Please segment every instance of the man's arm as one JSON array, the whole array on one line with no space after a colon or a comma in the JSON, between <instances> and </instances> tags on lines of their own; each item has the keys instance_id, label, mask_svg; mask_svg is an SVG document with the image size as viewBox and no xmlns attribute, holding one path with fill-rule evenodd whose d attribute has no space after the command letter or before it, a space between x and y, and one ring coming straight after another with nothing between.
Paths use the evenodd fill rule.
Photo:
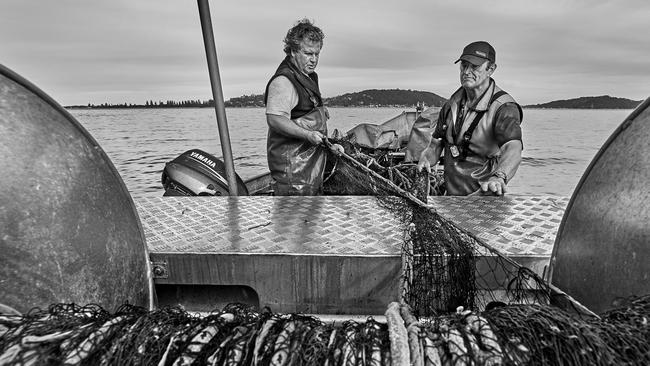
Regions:
<instances>
[{"instance_id":1,"label":"man's arm","mask_svg":"<svg viewBox=\"0 0 650 366\"><path fill-rule=\"evenodd\" d=\"M497 171L505 173L505 179L496 175L491 176L487 180L478 182L481 186L481 191L486 193L491 192L491 193L499 196L505 194L507 190L506 188L507 184L506 180L510 180L515 174L521 162L522 144L520 140L511 140L501 146L501 156L499 159L499 165Z\"/></svg>"},{"instance_id":2,"label":"man's arm","mask_svg":"<svg viewBox=\"0 0 650 366\"><path fill-rule=\"evenodd\" d=\"M522 160L522 153L523 147L521 141L517 140L512 140L502 145L501 150L501 157L499 160L499 170L504 172L509 180L513 178Z\"/></svg>"},{"instance_id":3,"label":"man's arm","mask_svg":"<svg viewBox=\"0 0 650 366\"><path fill-rule=\"evenodd\" d=\"M266 116L268 127L286 136L292 137L308 141L313 144L320 144L325 136L321 133L317 131L310 131L299 126L290 119L291 111L298 103L299 98L294 86L285 76L279 76L272 80L269 86L266 110Z\"/></svg>"},{"instance_id":4,"label":"man's arm","mask_svg":"<svg viewBox=\"0 0 650 366\"><path fill-rule=\"evenodd\" d=\"M518 106L512 103L505 103L497 112L495 116L495 125L494 129L495 137L500 146L500 152L499 165L495 174L484 181L480 181L480 191L489 194L502 195L506 193L507 182L513 178L522 160L521 156L523 148L521 128L520 129L521 119Z\"/></svg>"},{"instance_id":5,"label":"man's arm","mask_svg":"<svg viewBox=\"0 0 650 366\"><path fill-rule=\"evenodd\" d=\"M420 155L417 167L418 171L422 171L423 167L431 174L431 165L435 166L439 160L443 150L443 143L442 138L444 138L446 132L444 128L444 123L440 122L445 120L445 113L449 109L447 104L445 104L438 113L438 117L429 145L424 149Z\"/></svg>"},{"instance_id":6,"label":"man's arm","mask_svg":"<svg viewBox=\"0 0 650 366\"><path fill-rule=\"evenodd\" d=\"M422 171L422 169L426 169L431 174L431 165L435 166L439 160L443 150L443 146L441 140L436 138L432 138L430 143L428 147L423 150L419 158L419 161L417 167L418 171Z\"/></svg>"},{"instance_id":7,"label":"man's arm","mask_svg":"<svg viewBox=\"0 0 650 366\"><path fill-rule=\"evenodd\" d=\"M304 140L316 145L322 143L324 135L318 131L313 131L305 129L299 126L287 117L280 115L266 114L268 126L284 135Z\"/></svg>"}]
</instances>

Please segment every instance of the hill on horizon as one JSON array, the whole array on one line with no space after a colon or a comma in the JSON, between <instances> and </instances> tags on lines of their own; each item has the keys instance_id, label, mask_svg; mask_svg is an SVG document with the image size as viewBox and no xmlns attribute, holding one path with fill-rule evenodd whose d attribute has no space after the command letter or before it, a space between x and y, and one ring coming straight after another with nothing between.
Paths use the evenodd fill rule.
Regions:
<instances>
[{"instance_id":1,"label":"hill on horizon","mask_svg":"<svg viewBox=\"0 0 650 366\"><path fill-rule=\"evenodd\" d=\"M434 93L430 92L413 90L389 89L369 89L361 91L345 94L329 98L325 98L324 105L335 107L348 107L352 106L359 107L367 106L371 107L376 106L413 106L422 101L427 106L441 107L446 99Z\"/></svg>"},{"instance_id":2,"label":"hill on horizon","mask_svg":"<svg viewBox=\"0 0 650 366\"><path fill-rule=\"evenodd\" d=\"M414 90L390 89L369 89L357 92L349 93L333 97L324 98L324 105L331 107L413 107L422 102L426 107L441 107L446 99L432 92ZM564 100L559 100L538 104L524 105L523 108L559 109L634 109L643 101L636 101L624 98L612 97L608 95L602 96L582 97ZM104 103L96 105L90 103L86 105L75 105L65 106L65 108L76 109L83 109L94 108L101 109L114 108L118 109L129 108L195 108L214 107L214 100L201 101L197 100L176 101L170 100L157 102L150 100L143 104L112 104ZM224 102L226 107L238 108L253 107L265 107L262 93L231 98Z\"/></svg>"},{"instance_id":3,"label":"hill on horizon","mask_svg":"<svg viewBox=\"0 0 650 366\"><path fill-rule=\"evenodd\" d=\"M608 95L604 95L602 96L582 97L564 100L557 100L542 104L528 105L524 106L524 108L543 108L566 109L632 109L637 107L642 101L636 101L624 98L612 97Z\"/></svg>"},{"instance_id":4,"label":"hill on horizon","mask_svg":"<svg viewBox=\"0 0 650 366\"><path fill-rule=\"evenodd\" d=\"M421 102L428 106L440 107L447 100L434 93L424 91L393 89L369 89L361 91L350 93L328 98L324 98L323 102L325 106L336 107L409 107ZM245 95L240 97L232 98L225 102L225 107L264 107L263 95Z\"/></svg>"},{"instance_id":5,"label":"hill on horizon","mask_svg":"<svg viewBox=\"0 0 650 366\"><path fill-rule=\"evenodd\" d=\"M426 106L440 107L447 100L432 92L413 90L391 89L369 89L362 91L344 94L324 99L324 105L332 107L404 107L413 106L422 101ZM598 96L582 97L564 100L557 100L545 103L522 106L526 108L559 109L633 109L643 101L636 101L628 99L604 95ZM226 107L263 107L263 95L252 95L229 99L226 103Z\"/></svg>"}]
</instances>

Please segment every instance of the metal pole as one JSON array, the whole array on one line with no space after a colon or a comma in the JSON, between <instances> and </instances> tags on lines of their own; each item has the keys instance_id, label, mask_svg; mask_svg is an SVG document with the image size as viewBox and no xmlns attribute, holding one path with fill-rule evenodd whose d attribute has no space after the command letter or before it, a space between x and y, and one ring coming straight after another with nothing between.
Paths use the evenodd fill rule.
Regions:
<instances>
[{"instance_id":1,"label":"metal pole","mask_svg":"<svg viewBox=\"0 0 650 366\"><path fill-rule=\"evenodd\" d=\"M207 59L210 79L217 120L218 128L225 166L230 195L234 196L238 195L234 165L229 133L222 90L213 31L210 15L208 0L197 0L198 5L203 37Z\"/></svg>"}]
</instances>

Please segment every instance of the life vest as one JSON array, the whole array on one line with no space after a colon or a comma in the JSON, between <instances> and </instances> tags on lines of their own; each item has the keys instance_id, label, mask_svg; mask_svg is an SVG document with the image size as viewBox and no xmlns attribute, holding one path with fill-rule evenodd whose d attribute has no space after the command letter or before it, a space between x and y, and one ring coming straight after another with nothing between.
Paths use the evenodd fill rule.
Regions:
<instances>
[{"instance_id":1,"label":"life vest","mask_svg":"<svg viewBox=\"0 0 650 366\"><path fill-rule=\"evenodd\" d=\"M287 136L269 128L267 140L267 158L269 169L274 180L273 186L275 195L320 195L322 191L323 176L327 157L327 150L321 145L314 145L307 141ZM269 86L273 79L281 75L287 77L291 82L298 94L299 98L298 104L291 110L291 120L299 126L308 130L321 132L323 135L327 135L328 112L322 105L322 100L318 84L318 77L316 73L311 73L309 77L297 70L288 57L279 65L275 73L267 84L265 95L265 104Z\"/></svg>"},{"instance_id":2,"label":"life vest","mask_svg":"<svg viewBox=\"0 0 650 366\"><path fill-rule=\"evenodd\" d=\"M511 96L501 89L491 79L489 88L473 109L468 114L464 119L461 129L455 133L454 124L460 112L460 105L466 93L462 87L452 95L448 102L450 108L444 116L442 129L446 133L442 140L444 144L444 163L446 187L448 195L467 195L476 191L480 188L479 181L485 179L493 174L498 167L498 160L500 156L500 148L493 136L494 118L500 107L507 103L514 103L518 107L521 121L523 117L522 109ZM455 146L461 156L455 157L456 152L451 153Z\"/></svg>"}]
</instances>

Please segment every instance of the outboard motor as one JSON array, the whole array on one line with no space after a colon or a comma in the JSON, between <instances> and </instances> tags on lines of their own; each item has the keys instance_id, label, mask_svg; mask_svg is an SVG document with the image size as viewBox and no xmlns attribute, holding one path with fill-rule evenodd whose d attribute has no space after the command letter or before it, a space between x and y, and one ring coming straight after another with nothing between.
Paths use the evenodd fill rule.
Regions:
<instances>
[{"instance_id":1,"label":"outboard motor","mask_svg":"<svg viewBox=\"0 0 650 366\"><path fill-rule=\"evenodd\" d=\"M199 149L193 149L183 153L170 162L166 163L161 179L165 191L164 196L214 196L229 195L229 189L226 175L225 164L219 159ZM248 195L248 191L244 183L239 176L235 174L237 183L238 195Z\"/></svg>"}]
</instances>

